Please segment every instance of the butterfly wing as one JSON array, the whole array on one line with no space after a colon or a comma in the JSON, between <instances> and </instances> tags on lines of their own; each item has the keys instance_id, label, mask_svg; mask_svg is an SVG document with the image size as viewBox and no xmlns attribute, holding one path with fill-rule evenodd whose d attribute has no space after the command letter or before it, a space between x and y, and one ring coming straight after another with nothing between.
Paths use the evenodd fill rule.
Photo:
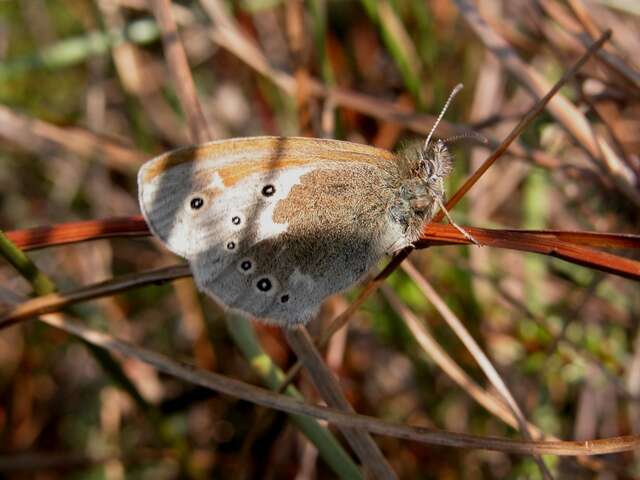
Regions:
<instances>
[{"instance_id":1,"label":"butterfly wing","mask_svg":"<svg viewBox=\"0 0 640 480\"><path fill-rule=\"evenodd\" d=\"M161 157L144 166L139 176L141 205L151 229L171 250L189 259L198 287L227 306L276 323L289 325L306 321L314 315L322 302L328 295L345 289L361 278L402 235L400 227L388 221L388 210L397 186L394 177L376 163L389 161L379 155L380 150L358 145L357 158L353 158L353 147L345 142L312 143L312 139L276 139L269 137L254 139L242 148L226 143L224 151L201 150L181 152L183 156ZM351 161L337 160L334 143L347 151Z\"/></svg>"}]
</instances>

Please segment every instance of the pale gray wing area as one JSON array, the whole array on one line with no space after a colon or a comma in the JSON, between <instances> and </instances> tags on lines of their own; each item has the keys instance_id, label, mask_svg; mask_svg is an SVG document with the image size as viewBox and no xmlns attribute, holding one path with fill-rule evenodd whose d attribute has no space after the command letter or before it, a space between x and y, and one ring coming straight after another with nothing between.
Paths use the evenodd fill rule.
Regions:
<instances>
[{"instance_id":1,"label":"pale gray wing area","mask_svg":"<svg viewBox=\"0 0 640 480\"><path fill-rule=\"evenodd\" d=\"M206 249L211 235L215 235L216 229L210 229L211 225L216 223L223 212L210 207L226 189L222 180L216 171L216 159L205 159L198 161L187 161L165 168L161 163L165 160L164 156L152 160L143 165L138 174L139 200L142 212L152 232L173 252L184 257L188 257ZM153 170L159 170L156 174Z\"/></svg>"},{"instance_id":2,"label":"pale gray wing area","mask_svg":"<svg viewBox=\"0 0 640 480\"><path fill-rule=\"evenodd\" d=\"M374 266L402 234L396 225L390 225L388 211L395 194L393 182L385 172L372 165L349 163L315 165L274 170L254 174L221 193L209 205L216 213L206 214L206 224L199 226L206 230L207 247L188 256L198 287L226 306L280 325L291 325L305 322L314 316L323 300L330 295L348 288Z\"/></svg>"}]
</instances>

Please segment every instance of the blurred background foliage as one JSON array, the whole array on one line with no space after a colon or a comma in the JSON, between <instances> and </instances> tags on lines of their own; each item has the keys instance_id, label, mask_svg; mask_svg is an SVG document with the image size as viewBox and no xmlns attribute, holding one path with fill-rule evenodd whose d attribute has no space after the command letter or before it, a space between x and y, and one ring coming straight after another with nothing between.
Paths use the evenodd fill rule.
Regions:
<instances>
[{"instance_id":1,"label":"blurred background foliage","mask_svg":"<svg viewBox=\"0 0 640 480\"><path fill-rule=\"evenodd\" d=\"M374 111L384 99L400 111L437 114L457 82L466 85L445 116L450 122L500 140L533 103L533 98L475 36L453 1L395 0L242 0L225 4L240 30L258 46L273 67L294 75L299 91L291 95L210 38L211 21L200 1L173 1L201 103L214 138L268 134L327 136L391 148L422 135L401 121L395 122L307 93L309 78L365 96ZM145 0L5 0L0 5L0 226L5 230L77 220L138 214L135 164L116 166L100 155L82 155L41 138L43 127L23 127L17 119L40 120L66 129L79 127L148 157L191 141L164 58L157 26ZM0 332L0 475L9 478L332 478L333 474L283 414L271 412L164 377L142 363L120 358L122 369L145 399L137 403L114 384L82 343L35 321ZM549 258L505 250L447 247L414 252L410 258L485 349L529 419L548 435L580 440L640 432L640 294L636 283ZM543 114L519 141L528 149L553 160L546 165L526 155L505 155L452 214L460 223L478 226L638 233L638 196L640 111L638 87L600 63L593 62L562 92L613 145L621 158L630 192L549 114ZM520 437L519 433L479 406L434 363L383 295L375 295L328 347L327 362L339 375L345 394L358 412L396 421L477 434ZM80 305L74 313L89 324L139 344L229 376L258 384L260 379L233 342L220 309L196 293L187 279ZM526 64L552 83L582 50L579 35L567 26L613 28L614 38L607 50L639 78L640 14L635 1L477 1L489 24L511 45ZM117 239L42 250L30 255L62 290L178 262L151 239ZM451 449L375 437L400 478L538 478L540 474L533 459L492 452ZM387 283L425 323L439 344L478 384L487 385L480 368L413 281L399 270ZM592 469L571 459L545 459L557 478L630 478L640 474L639 457L630 454L607 457ZM489 151L463 140L454 144L455 168L448 185L451 193ZM255 324L261 346L284 370L296 360L277 329ZM32 291L5 263L0 264L0 302L8 306ZM324 321L342 310L355 291L331 300L312 330L320 332ZM296 384L308 399L318 399L304 374Z\"/></svg>"}]
</instances>

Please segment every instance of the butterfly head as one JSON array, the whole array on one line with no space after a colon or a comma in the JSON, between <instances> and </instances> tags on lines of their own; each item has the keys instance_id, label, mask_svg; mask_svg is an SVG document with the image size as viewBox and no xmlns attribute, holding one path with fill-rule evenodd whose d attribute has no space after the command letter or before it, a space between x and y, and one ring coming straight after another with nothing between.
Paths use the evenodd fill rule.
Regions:
<instances>
[{"instance_id":1,"label":"butterfly head","mask_svg":"<svg viewBox=\"0 0 640 480\"><path fill-rule=\"evenodd\" d=\"M445 193L445 180L452 168L451 156L444 140L437 140L427 149L424 144L410 146L402 150L398 155L397 160L401 178L395 202L391 207L390 212L391 218L403 227L408 245L418 239L425 224L431 220L437 211L439 202L443 200Z\"/></svg>"},{"instance_id":2,"label":"butterfly head","mask_svg":"<svg viewBox=\"0 0 640 480\"><path fill-rule=\"evenodd\" d=\"M442 139L437 139L432 146L419 150L419 156L417 164L415 168L415 175L420 181L425 191L429 196L442 198L444 195L444 179L448 176L452 169L452 160L446 144Z\"/></svg>"}]
</instances>

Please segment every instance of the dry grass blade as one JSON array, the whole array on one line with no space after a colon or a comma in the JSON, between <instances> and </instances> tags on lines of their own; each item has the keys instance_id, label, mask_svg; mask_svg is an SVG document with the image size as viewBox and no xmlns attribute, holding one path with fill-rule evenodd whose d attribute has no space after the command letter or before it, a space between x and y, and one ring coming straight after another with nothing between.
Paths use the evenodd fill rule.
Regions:
<instances>
[{"instance_id":1,"label":"dry grass blade","mask_svg":"<svg viewBox=\"0 0 640 480\"><path fill-rule=\"evenodd\" d=\"M184 277L192 276L189 267L185 265L163 268L147 272L124 275L114 279L80 288L69 292L41 295L35 298L27 300L3 313L0 317L0 330L8 327L20 321L39 315L61 310L74 304L116 294L121 292L151 284L168 281Z\"/></svg>"},{"instance_id":2,"label":"dry grass blade","mask_svg":"<svg viewBox=\"0 0 640 480\"><path fill-rule=\"evenodd\" d=\"M532 239L543 239L551 241L559 241L597 248L638 249L640 249L640 235L632 234L619 234L595 232L548 230L519 230L501 229L494 231L496 235L509 235L513 233L521 238L530 235Z\"/></svg>"},{"instance_id":3,"label":"dry grass blade","mask_svg":"<svg viewBox=\"0 0 640 480\"><path fill-rule=\"evenodd\" d=\"M409 275L425 297L429 300L465 346L490 381L503 398L506 403L512 410L519 422L521 427L526 434L527 421L524 417L523 413L504 382L490 360L462 323L435 290L410 262L404 262L401 268Z\"/></svg>"},{"instance_id":4,"label":"dry grass blade","mask_svg":"<svg viewBox=\"0 0 640 480\"><path fill-rule=\"evenodd\" d=\"M170 0L152 0L153 10L162 33L162 39L164 46L165 54L181 104L185 112L190 130L192 139L197 142L204 142L212 139L208 129L207 123L198 100L195 87L184 49L180 41L176 23L173 17Z\"/></svg>"},{"instance_id":5,"label":"dry grass blade","mask_svg":"<svg viewBox=\"0 0 640 480\"><path fill-rule=\"evenodd\" d=\"M418 343L423 349L438 365L444 372L475 400L486 409L512 427L518 429L518 421L510 409L503 400L488 392L479 385L470 377L463 370L447 353L432 336L425 325L408 309L389 287L382 285L381 291L394 310L406 323ZM533 424L527 423L528 429L539 439L544 437L544 433Z\"/></svg>"},{"instance_id":6,"label":"dry grass blade","mask_svg":"<svg viewBox=\"0 0 640 480\"><path fill-rule=\"evenodd\" d=\"M401 267L412 279L424 295L433 305L461 341L514 414L520 430L526 438L531 438L531 433L528 428L528 422L523 412L504 381L482 349L454 313L420 273L408 262L404 262ZM536 461L544 477L552 477L541 458L536 457Z\"/></svg>"},{"instance_id":7,"label":"dry grass blade","mask_svg":"<svg viewBox=\"0 0 640 480\"><path fill-rule=\"evenodd\" d=\"M464 227L471 229L486 240L490 246L500 247L499 241L514 241L522 245L517 250L526 249L526 244L534 244L539 241L554 242L562 242L596 248L640 249L640 235L634 234L608 233L581 231L539 230L491 229L472 227ZM420 241L434 245L470 244L468 240L454 228L448 225L431 223L425 227ZM532 249L527 251L536 251Z\"/></svg>"},{"instance_id":8,"label":"dry grass blade","mask_svg":"<svg viewBox=\"0 0 640 480\"><path fill-rule=\"evenodd\" d=\"M342 393L340 385L329 370L316 348L305 327L300 326L295 328L285 330L285 334L289 344L296 354L300 362L309 373L315 386L329 406L349 413L354 413L353 409ZM362 464L374 478L387 479L397 478L393 470L381 452L379 448L367 432L359 429L341 428L342 432L360 459Z\"/></svg>"},{"instance_id":9,"label":"dry grass blade","mask_svg":"<svg viewBox=\"0 0 640 480\"><path fill-rule=\"evenodd\" d=\"M483 244L487 246L539 253L559 258L573 263L635 280L640 280L640 262L635 260L577 245L542 232L539 237L537 233L528 231L522 234L518 231L509 230L505 231L498 230L494 231L479 228L465 227L466 230ZM430 224L425 229L421 238L416 244L418 248L430 245L447 244L467 244L471 242L454 229L443 230L442 225L436 224ZM619 244L624 244L626 248L638 248L638 236L624 235L618 239ZM598 239L598 234L591 234L591 238L600 243L609 242L614 243L611 237ZM582 241L588 239L584 236Z\"/></svg>"},{"instance_id":10,"label":"dry grass blade","mask_svg":"<svg viewBox=\"0 0 640 480\"><path fill-rule=\"evenodd\" d=\"M434 339L425 323L414 315L389 287L382 285L381 289L382 293L398 316L402 318L417 342L422 348L451 379L464 391L489 412L499 418L508 425L515 429L519 428L520 424L510 407L505 404L503 400L480 386L457 364L440 344ZM539 427L525 420L527 429L536 439L559 440L555 436L545 434ZM578 461L584 465L595 470L603 468L600 461L579 456Z\"/></svg>"},{"instance_id":11,"label":"dry grass blade","mask_svg":"<svg viewBox=\"0 0 640 480\"><path fill-rule=\"evenodd\" d=\"M8 238L18 246L25 251L93 240L118 237L137 236L146 236L150 235L148 227L142 216L136 216L76 222L72 222L56 225L39 227L28 229L5 232Z\"/></svg>"},{"instance_id":12,"label":"dry grass blade","mask_svg":"<svg viewBox=\"0 0 640 480\"><path fill-rule=\"evenodd\" d=\"M29 151L47 156L59 148L89 158L99 158L112 169L125 173L133 173L146 160L146 156L111 139L105 138L78 127L70 127L64 128L20 114L5 106L0 105L0 136L11 142L19 145Z\"/></svg>"},{"instance_id":13,"label":"dry grass blade","mask_svg":"<svg viewBox=\"0 0 640 480\"><path fill-rule=\"evenodd\" d=\"M294 414L308 415L337 425L368 430L369 432L419 442L452 447L484 449L519 454L547 454L563 456L588 455L597 455L631 451L640 447L640 436L624 436L584 441L533 442L494 437L485 437L447 432L421 427L403 425L357 414L348 414L337 410L306 404L297 400L262 389L228 377L204 370L118 339L110 335L91 329L80 323L61 318L53 318L49 317L41 318L47 324L64 330L110 352L127 356L149 364L158 370L187 382L202 386L230 396L267 407Z\"/></svg>"}]
</instances>

